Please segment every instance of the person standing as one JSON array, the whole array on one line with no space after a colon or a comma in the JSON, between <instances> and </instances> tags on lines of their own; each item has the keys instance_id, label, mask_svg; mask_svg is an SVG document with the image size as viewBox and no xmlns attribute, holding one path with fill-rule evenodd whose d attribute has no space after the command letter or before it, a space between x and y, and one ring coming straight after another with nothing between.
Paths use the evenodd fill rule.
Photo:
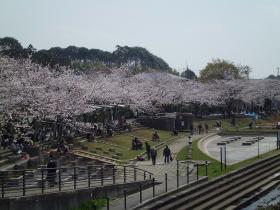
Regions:
<instances>
[{"instance_id":1,"label":"person standing","mask_svg":"<svg viewBox=\"0 0 280 210\"><path fill-rule=\"evenodd\" d=\"M200 124L199 123L198 128L199 134L201 134L202 130L202 125Z\"/></svg>"},{"instance_id":2,"label":"person standing","mask_svg":"<svg viewBox=\"0 0 280 210\"><path fill-rule=\"evenodd\" d=\"M192 123L190 126L190 131L192 136L193 134L193 130L194 128Z\"/></svg>"},{"instance_id":3,"label":"person standing","mask_svg":"<svg viewBox=\"0 0 280 210\"><path fill-rule=\"evenodd\" d=\"M50 187L53 187L55 185L56 181L56 169L57 165L55 161L52 159L52 155L50 155L50 159L47 165L47 180L49 184Z\"/></svg>"},{"instance_id":4,"label":"person standing","mask_svg":"<svg viewBox=\"0 0 280 210\"><path fill-rule=\"evenodd\" d=\"M170 158L171 156L171 152L170 148L166 145L165 149L163 151L164 161L165 163L169 163Z\"/></svg>"},{"instance_id":5,"label":"person standing","mask_svg":"<svg viewBox=\"0 0 280 210\"><path fill-rule=\"evenodd\" d=\"M153 148L152 147L150 153L152 161L152 165L155 165L156 163L157 151Z\"/></svg>"},{"instance_id":6,"label":"person standing","mask_svg":"<svg viewBox=\"0 0 280 210\"><path fill-rule=\"evenodd\" d=\"M206 122L204 126L205 128L205 132L208 133L208 131L209 127L207 123Z\"/></svg>"},{"instance_id":7,"label":"person standing","mask_svg":"<svg viewBox=\"0 0 280 210\"><path fill-rule=\"evenodd\" d=\"M146 151L147 155L147 159L150 160L151 154L150 156L151 151L151 147L148 142L145 142Z\"/></svg>"}]
</instances>

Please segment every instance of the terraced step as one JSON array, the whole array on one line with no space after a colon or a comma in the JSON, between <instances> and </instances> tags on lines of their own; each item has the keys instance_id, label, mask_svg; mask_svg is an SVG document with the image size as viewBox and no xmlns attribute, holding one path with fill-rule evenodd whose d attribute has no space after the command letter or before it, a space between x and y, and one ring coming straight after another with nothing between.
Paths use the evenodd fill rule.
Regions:
<instances>
[{"instance_id":1,"label":"terraced step","mask_svg":"<svg viewBox=\"0 0 280 210\"><path fill-rule=\"evenodd\" d=\"M76 150L72 152L74 155L87 158L101 161L109 164L113 164L113 165L121 163L121 161L113 158L111 158L104 156L96 154L89 152L82 151L78 150Z\"/></svg>"},{"instance_id":2,"label":"terraced step","mask_svg":"<svg viewBox=\"0 0 280 210\"><path fill-rule=\"evenodd\" d=\"M229 182L228 180L220 182L217 183L204 188L190 195L182 197L182 199L175 200L174 202L164 206L162 208L158 208L161 210L165 210L170 209L173 205L173 208L180 209L197 209L198 206L204 203L205 204L211 201L211 199L229 191L237 186L241 185L245 183L246 184L248 180L251 180L255 176L261 175L265 170L260 170L256 172L258 173L251 173L247 175L243 176L238 179L232 180ZM280 164L276 163L270 165L269 169L270 169Z\"/></svg>"},{"instance_id":3,"label":"terraced step","mask_svg":"<svg viewBox=\"0 0 280 210\"><path fill-rule=\"evenodd\" d=\"M9 163L9 160L7 159L0 159L0 166L5 164Z\"/></svg>"},{"instance_id":4,"label":"terraced step","mask_svg":"<svg viewBox=\"0 0 280 210\"><path fill-rule=\"evenodd\" d=\"M172 195L162 200L157 201L147 206L145 206L141 209L152 209L161 210L174 209L178 209L182 207L182 209L197 209L193 207L195 207L212 199L216 196L222 195L239 185L241 186L245 184L247 187L246 182L252 183L262 181L263 178L269 176L273 172L279 170L280 165L279 158L280 160L280 155L276 155L257 162L249 166L230 173L209 182L201 184L179 192Z\"/></svg>"},{"instance_id":5,"label":"terraced step","mask_svg":"<svg viewBox=\"0 0 280 210\"><path fill-rule=\"evenodd\" d=\"M264 171L259 171L256 173L251 174L243 179L236 181L238 182L231 183L215 191L213 191L192 203L182 206L179 210L187 209L208 210L213 209L211 210L216 210L223 209L234 202L243 195L245 195L255 189L257 189L265 184L267 184L270 180L266 178L280 170L280 167L278 163L275 163L272 167L268 168Z\"/></svg>"},{"instance_id":6,"label":"terraced step","mask_svg":"<svg viewBox=\"0 0 280 210\"><path fill-rule=\"evenodd\" d=\"M244 190L240 191L236 191L230 195L227 199L222 201L222 203L220 199L218 206L217 204L208 210L219 210L219 209L223 210L225 209L230 210L226 207L240 200L240 197L244 197L249 195L253 192L259 189L269 183L273 181L276 178L273 176L269 176L271 177L267 177L264 179L260 179L260 182L258 182L251 186L247 186ZM278 166L278 171L280 170ZM270 172L269 174L271 174Z\"/></svg>"}]
</instances>

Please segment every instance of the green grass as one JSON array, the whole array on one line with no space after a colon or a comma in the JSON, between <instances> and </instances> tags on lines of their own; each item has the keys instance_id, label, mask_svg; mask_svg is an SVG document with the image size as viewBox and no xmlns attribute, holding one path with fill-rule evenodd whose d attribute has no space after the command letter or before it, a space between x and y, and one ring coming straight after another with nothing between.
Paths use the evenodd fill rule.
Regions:
<instances>
[{"instance_id":1,"label":"green grass","mask_svg":"<svg viewBox=\"0 0 280 210\"><path fill-rule=\"evenodd\" d=\"M99 199L91 200L83 202L79 205L81 206L77 208L72 208L69 210L90 210L94 209L94 205L96 210L100 210L106 206L106 200L105 198L101 198Z\"/></svg>"},{"instance_id":2,"label":"green grass","mask_svg":"<svg viewBox=\"0 0 280 210\"><path fill-rule=\"evenodd\" d=\"M131 150L131 142L133 137L138 137L143 143L147 141L152 146L153 146L159 143L159 142L155 142L151 141L152 135L155 131L152 129L140 129L142 130L137 130L127 133L125 133L113 136L114 137L109 137L98 139L99 142L84 142L83 141L82 146L87 147L89 152L92 152L101 155L113 158L116 158L120 160L127 160L135 158L145 151L145 147L144 146L142 150ZM165 142L175 137L174 136L169 131L157 130L158 134L160 137L160 142L161 142ZM184 133L179 133L178 137L182 136L183 134ZM98 150L97 148L101 148L103 150Z\"/></svg>"},{"instance_id":3,"label":"green grass","mask_svg":"<svg viewBox=\"0 0 280 210\"><path fill-rule=\"evenodd\" d=\"M228 165L227 168L226 173L225 171L221 172L221 166L220 162L210 157L198 149L198 141L201 139L196 139L198 140L194 140L193 144L192 157L193 160L206 160L211 163L208 166L208 174L209 180L227 173L241 168L249 165L257 161L273 155L280 154L279 150L274 150L260 155L260 157L254 157L240 162L232 165ZM179 160L186 160L186 156L184 155L187 149L187 146L184 148L178 153L177 158ZM204 176L206 174L205 170L205 166L199 166L199 174L200 176Z\"/></svg>"},{"instance_id":4,"label":"green grass","mask_svg":"<svg viewBox=\"0 0 280 210\"><path fill-rule=\"evenodd\" d=\"M235 126L232 126L231 121L232 123L232 119L221 119L222 129L226 131L236 131L244 129L244 127L248 126L251 121L252 121L251 118L236 118L235 123L236 121ZM216 126L216 120L196 120L195 122L194 120L194 125L196 128L199 124L203 125L207 123L209 126L209 128L212 128Z\"/></svg>"},{"instance_id":5,"label":"green grass","mask_svg":"<svg viewBox=\"0 0 280 210\"><path fill-rule=\"evenodd\" d=\"M186 146L182 148L179 152L176 157L177 160L186 160L187 159L188 151L189 146Z\"/></svg>"},{"instance_id":6,"label":"green grass","mask_svg":"<svg viewBox=\"0 0 280 210\"><path fill-rule=\"evenodd\" d=\"M232 123L232 119L223 119L221 120L222 124L222 133L227 134L233 134L233 136L237 132L240 134L246 134L263 132L264 133L269 133L276 132L276 129L270 128L265 127L265 126L269 126L276 125L279 119L278 118L278 114L277 116L273 116L269 118L257 120L256 125L259 127L254 127L251 129L248 128L249 123L252 122L252 118L236 118L235 121L235 126L232 126L231 121ZM215 128L216 124L216 120L195 120L194 123L194 127L197 127L200 123L201 125L208 124L210 129Z\"/></svg>"}]
</instances>

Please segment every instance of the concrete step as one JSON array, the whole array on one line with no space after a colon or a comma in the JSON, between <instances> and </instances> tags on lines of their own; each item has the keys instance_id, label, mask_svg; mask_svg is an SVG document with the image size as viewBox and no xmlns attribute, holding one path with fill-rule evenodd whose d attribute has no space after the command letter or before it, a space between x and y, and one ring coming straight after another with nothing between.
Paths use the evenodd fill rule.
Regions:
<instances>
[{"instance_id":1,"label":"concrete step","mask_svg":"<svg viewBox=\"0 0 280 210\"><path fill-rule=\"evenodd\" d=\"M235 171L204 184L199 185L191 189L180 192L173 195L173 196L166 200L159 203L155 203L154 205L150 205L148 209L169 209L178 208L183 205L208 194L213 191L220 188L229 183L238 183L238 180L241 179L244 181L244 176L246 180L246 178L249 174L254 173L257 171L264 171L266 167L270 166L275 163L278 164L280 156L276 155L277 156L270 157L264 160L260 161L257 162L245 168L240 169L237 171ZM263 170L260 169L264 168Z\"/></svg>"},{"instance_id":2,"label":"concrete step","mask_svg":"<svg viewBox=\"0 0 280 210\"><path fill-rule=\"evenodd\" d=\"M240 200L240 199L236 202L235 202L231 205L227 207L226 206L226 210L237 210L245 208L258 198L259 198L266 194L277 187L280 183L279 177L279 173L274 175L268 178L272 179L271 178L273 179L267 184L263 186L260 187L262 188L255 190L255 192L253 194L247 195L244 199Z\"/></svg>"},{"instance_id":3,"label":"concrete step","mask_svg":"<svg viewBox=\"0 0 280 210\"><path fill-rule=\"evenodd\" d=\"M0 162L0 166L3 165L7 164L8 162L9 164L9 160L7 159L1 159Z\"/></svg>"},{"instance_id":4,"label":"concrete step","mask_svg":"<svg viewBox=\"0 0 280 210\"><path fill-rule=\"evenodd\" d=\"M244 176L239 179L234 180L226 183L218 183L211 186L206 187L195 193L189 196L175 202L169 205L164 206L161 210L166 210L170 208L171 208L171 206L175 207L177 209L208 209L210 206L212 199L216 200L220 196L232 191L232 189L236 189L236 186L241 186L245 185L247 186L251 179L252 181L256 180L252 178L256 177L254 176L264 177L263 173L267 170L273 169L274 167L279 165L277 161L276 163L270 165L269 168L264 168L263 170L259 170L255 173L250 174L246 176ZM199 208L200 204L205 204L203 205L208 207L206 208ZM280 165L278 168L279 171Z\"/></svg>"},{"instance_id":5,"label":"concrete step","mask_svg":"<svg viewBox=\"0 0 280 210\"><path fill-rule=\"evenodd\" d=\"M198 210L207 209L212 210L216 210L220 209L223 210L228 206L237 201L240 197L245 196L268 183L274 179L274 177L269 177L275 172L276 172L280 170L280 166L277 167L264 173L258 173L258 175L253 175L257 177L250 179L245 179L248 181L243 182L235 187L233 187L230 189L215 197L208 202L206 202L202 205L201 205L197 208Z\"/></svg>"},{"instance_id":6,"label":"concrete step","mask_svg":"<svg viewBox=\"0 0 280 210\"><path fill-rule=\"evenodd\" d=\"M5 151L0 153L0 159L2 158L6 158L5 157L13 154L13 152L9 150L7 150Z\"/></svg>"}]
</instances>

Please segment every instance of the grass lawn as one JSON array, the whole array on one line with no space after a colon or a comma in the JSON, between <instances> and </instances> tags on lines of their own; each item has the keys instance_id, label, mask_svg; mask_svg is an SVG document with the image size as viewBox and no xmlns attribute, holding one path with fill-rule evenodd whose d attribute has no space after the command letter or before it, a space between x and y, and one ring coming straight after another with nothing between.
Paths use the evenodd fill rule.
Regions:
<instances>
[{"instance_id":1,"label":"grass lawn","mask_svg":"<svg viewBox=\"0 0 280 210\"><path fill-rule=\"evenodd\" d=\"M234 133L239 132L239 134L245 133L260 132L269 133L278 131L276 129L272 129L272 126L275 126L278 121L280 121L280 115L276 115L265 119L261 119L257 120L256 125L258 127L254 127L251 129L248 128L249 123L252 122L252 118L236 118L235 121L235 127L233 127L231 123L233 119L221 119L222 127L222 132L226 134ZM195 120L194 122L194 126L196 129L198 125L201 124L201 125L208 124L210 129L215 128L216 124L216 120Z\"/></svg>"},{"instance_id":2,"label":"grass lawn","mask_svg":"<svg viewBox=\"0 0 280 210\"><path fill-rule=\"evenodd\" d=\"M221 172L221 166L220 162L210 157L198 149L198 143L199 139L193 141L193 145L192 158L194 160L206 160L210 162L208 166L208 175L209 179L213 179L214 178L232 171L249 165L257 161L272 155L279 154L280 152L279 150L274 150L260 155L260 157L254 157L235 164L227 166L227 171L225 172L226 171ZM177 158L179 160L186 160L187 158L186 154L187 148L187 146L184 148L178 153ZM199 174L200 176L204 176L206 174L205 170L205 166L199 166Z\"/></svg>"},{"instance_id":3,"label":"grass lawn","mask_svg":"<svg viewBox=\"0 0 280 210\"><path fill-rule=\"evenodd\" d=\"M152 129L140 129L142 130L137 130L127 133L120 134L115 136L98 139L98 142L83 142L81 146L87 147L89 152L90 152L109 157L122 160L127 160L132 159L136 157L145 151L145 147L141 150L131 150L131 142L133 137L138 137L143 143L148 141L151 146L153 146L161 142L165 142L175 137L169 131L157 130L158 134L160 138L160 142L155 142L151 141L152 135L155 131ZM184 133L179 133L178 137L182 136Z\"/></svg>"},{"instance_id":4,"label":"grass lawn","mask_svg":"<svg viewBox=\"0 0 280 210\"><path fill-rule=\"evenodd\" d=\"M222 129L228 131L233 131L237 130L244 129L244 127L248 126L251 121L252 121L251 118L236 118L235 128L231 124L232 119L221 119ZM198 120L194 121L194 127L196 127L200 124L203 125L207 123L209 126L209 128L214 128L216 125L216 120Z\"/></svg>"}]
</instances>

